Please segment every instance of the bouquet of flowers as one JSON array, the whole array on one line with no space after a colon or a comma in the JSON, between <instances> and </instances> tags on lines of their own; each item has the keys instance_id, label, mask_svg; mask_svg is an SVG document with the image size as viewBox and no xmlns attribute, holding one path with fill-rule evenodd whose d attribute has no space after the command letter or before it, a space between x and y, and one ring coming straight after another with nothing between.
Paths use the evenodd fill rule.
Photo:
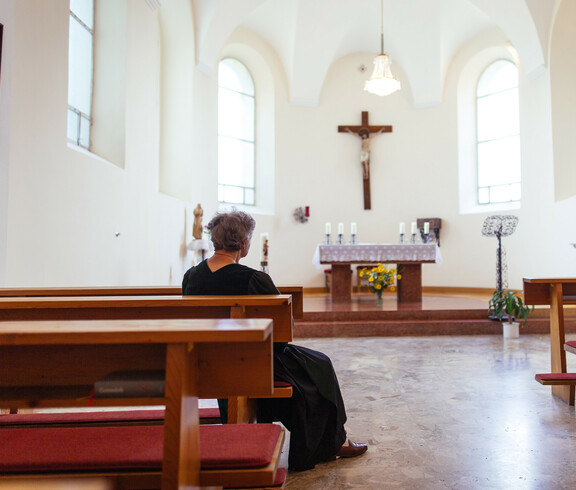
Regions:
<instances>
[{"instance_id":1,"label":"bouquet of flowers","mask_svg":"<svg viewBox=\"0 0 576 490\"><path fill-rule=\"evenodd\" d=\"M382 294L385 289L388 288L392 291L396 289L395 285L396 279L401 279L401 275L397 273L396 269L389 269L380 263L376 267L363 269L359 272L359 276L367 279L371 292L378 294L378 302L382 303Z\"/></svg>"}]
</instances>

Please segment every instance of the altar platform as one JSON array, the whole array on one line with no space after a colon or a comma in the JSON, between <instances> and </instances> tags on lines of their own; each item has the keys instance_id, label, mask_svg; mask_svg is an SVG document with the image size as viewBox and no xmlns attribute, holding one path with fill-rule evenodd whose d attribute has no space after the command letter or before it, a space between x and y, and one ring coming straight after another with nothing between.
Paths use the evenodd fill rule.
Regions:
<instances>
[{"instance_id":1,"label":"altar platform","mask_svg":"<svg viewBox=\"0 0 576 490\"><path fill-rule=\"evenodd\" d=\"M424 288L421 303L398 303L396 294L383 294L383 304L378 307L375 294L367 293L353 293L350 302L342 303L332 301L328 293L312 293L304 291L303 318L294 321L294 336L300 338L329 337L405 336L456 335L502 335L502 323L488 319L488 303L491 293L450 290L450 292L440 292ZM520 334L549 334L549 307L537 307L526 324L521 326ZM576 333L576 307L565 310L566 331Z\"/></svg>"}]
</instances>

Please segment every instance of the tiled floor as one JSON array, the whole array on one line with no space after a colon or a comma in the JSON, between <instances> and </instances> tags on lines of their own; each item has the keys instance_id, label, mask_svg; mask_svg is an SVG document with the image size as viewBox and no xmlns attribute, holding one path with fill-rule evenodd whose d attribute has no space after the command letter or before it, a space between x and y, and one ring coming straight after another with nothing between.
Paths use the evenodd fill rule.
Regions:
<instances>
[{"instance_id":1,"label":"tiled floor","mask_svg":"<svg viewBox=\"0 0 576 490\"><path fill-rule=\"evenodd\" d=\"M368 452L362 457L322 464L307 472L289 472L286 489L338 489L575 489L573 470L576 459L575 409L552 397L549 389L534 381L534 373L549 371L549 346L547 336L523 335L518 339L506 340L499 336L461 336L313 339L299 339L297 343L325 352L331 357L339 377L348 412L347 430L351 439L370 444ZM576 370L576 356L567 360L572 370Z\"/></svg>"}]
</instances>

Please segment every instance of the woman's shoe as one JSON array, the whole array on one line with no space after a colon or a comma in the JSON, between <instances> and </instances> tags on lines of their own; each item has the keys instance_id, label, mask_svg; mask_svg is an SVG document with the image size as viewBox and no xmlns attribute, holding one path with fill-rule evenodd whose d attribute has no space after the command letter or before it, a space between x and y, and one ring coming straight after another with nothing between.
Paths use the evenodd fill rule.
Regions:
<instances>
[{"instance_id":1,"label":"woman's shoe","mask_svg":"<svg viewBox=\"0 0 576 490\"><path fill-rule=\"evenodd\" d=\"M366 444L356 443L348 439L348 445L341 447L336 456L343 458L350 458L359 456L363 454L367 451L368 447Z\"/></svg>"}]
</instances>

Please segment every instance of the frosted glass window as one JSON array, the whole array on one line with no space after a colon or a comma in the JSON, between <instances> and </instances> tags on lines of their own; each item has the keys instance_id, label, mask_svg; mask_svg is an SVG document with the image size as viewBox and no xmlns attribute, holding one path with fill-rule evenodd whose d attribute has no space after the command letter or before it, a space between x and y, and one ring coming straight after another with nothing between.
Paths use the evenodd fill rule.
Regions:
<instances>
[{"instance_id":1,"label":"frosted glass window","mask_svg":"<svg viewBox=\"0 0 576 490\"><path fill-rule=\"evenodd\" d=\"M68 117L67 134L68 140L72 143L90 149L90 135L93 75L94 15L94 0L70 0L69 38L69 66L68 89Z\"/></svg>"},{"instance_id":2,"label":"frosted glass window","mask_svg":"<svg viewBox=\"0 0 576 490\"><path fill-rule=\"evenodd\" d=\"M253 80L246 67L235 59L228 58L220 61L218 78L219 84L218 114L218 198L220 202L251 205L255 205L255 97Z\"/></svg>"},{"instance_id":3,"label":"frosted glass window","mask_svg":"<svg viewBox=\"0 0 576 490\"><path fill-rule=\"evenodd\" d=\"M477 151L478 203L483 204L499 203L520 200L521 176L521 166L519 118L518 71L513 63L502 59L491 64L480 77L477 88Z\"/></svg>"}]
</instances>

